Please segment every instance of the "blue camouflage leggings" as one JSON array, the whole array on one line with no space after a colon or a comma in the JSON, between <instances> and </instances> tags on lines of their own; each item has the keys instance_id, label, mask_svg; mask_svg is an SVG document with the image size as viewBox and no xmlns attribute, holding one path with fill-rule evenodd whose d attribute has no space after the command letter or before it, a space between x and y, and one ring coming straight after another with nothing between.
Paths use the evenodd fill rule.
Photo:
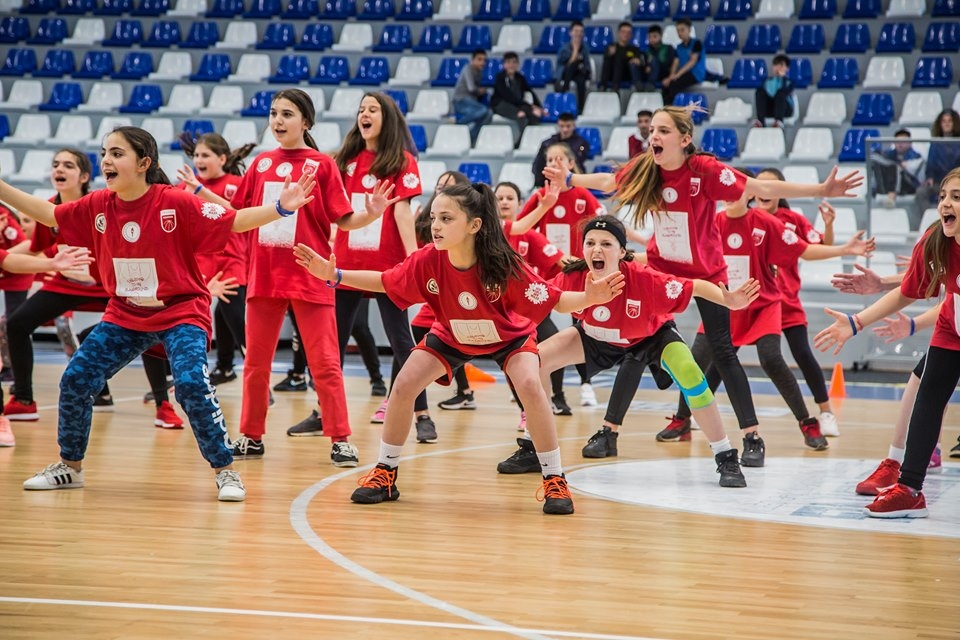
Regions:
<instances>
[{"instance_id":1,"label":"blue camouflage leggings","mask_svg":"<svg viewBox=\"0 0 960 640\"><path fill-rule=\"evenodd\" d=\"M147 349L162 342L168 356L174 380L176 399L185 410L202 454L214 469L231 465L233 457L223 415L213 386L209 384L206 354L207 334L199 327L183 323L159 332L139 332L101 321L92 331L69 362L60 382L58 439L63 460L82 461L88 443L92 418L93 397L107 380Z\"/></svg>"}]
</instances>

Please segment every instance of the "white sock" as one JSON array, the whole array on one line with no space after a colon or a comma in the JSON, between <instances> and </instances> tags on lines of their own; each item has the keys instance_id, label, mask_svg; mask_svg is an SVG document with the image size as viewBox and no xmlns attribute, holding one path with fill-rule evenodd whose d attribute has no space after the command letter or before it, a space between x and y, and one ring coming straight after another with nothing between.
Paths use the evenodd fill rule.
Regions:
<instances>
[{"instance_id":1,"label":"white sock","mask_svg":"<svg viewBox=\"0 0 960 640\"><path fill-rule=\"evenodd\" d=\"M563 471L562 468L561 457L559 448L546 452L536 452L542 468L542 475L545 477L553 475L562 475Z\"/></svg>"},{"instance_id":2,"label":"white sock","mask_svg":"<svg viewBox=\"0 0 960 640\"><path fill-rule=\"evenodd\" d=\"M719 454L732 449L732 447L727 437L725 437L721 440L716 442L711 442L710 445L711 449L715 456Z\"/></svg>"},{"instance_id":3,"label":"white sock","mask_svg":"<svg viewBox=\"0 0 960 640\"><path fill-rule=\"evenodd\" d=\"M889 448L888 458L896 461L902 464L904 460L905 452L905 448L898 448L892 445Z\"/></svg>"},{"instance_id":4,"label":"white sock","mask_svg":"<svg viewBox=\"0 0 960 640\"><path fill-rule=\"evenodd\" d=\"M402 450L402 446L390 445L382 441L381 440L378 462L387 466L392 469L398 467L400 454Z\"/></svg>"}]
</instances>

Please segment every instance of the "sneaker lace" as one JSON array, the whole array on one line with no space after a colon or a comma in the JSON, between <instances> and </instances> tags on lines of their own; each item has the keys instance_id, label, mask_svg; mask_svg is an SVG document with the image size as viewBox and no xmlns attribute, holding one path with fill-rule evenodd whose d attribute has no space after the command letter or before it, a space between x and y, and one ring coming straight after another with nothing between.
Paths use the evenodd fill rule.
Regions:
<instances>
[{"instance_id":1,"label":"sneaker lace","mask_svg":"<svg viewBox=\"0 0 960 640\"><path fill-rule=\"evenodd\" d=\"M378 466L373 469L367 474L358 480L358 485L365 488L384 489L391 490L395 482L396 474L396 470L386 469Z\"/></svg>"},{"instance_id":2,"label":"sneaker lace","mask_svg":"<svg viewBox=\"0 0 960 640\"><path fill-rule=\"evenodd\" d=\"M594 443L605 438L605 432L603 428L602 428L596 432L588 439L588 443Z\"/></svg>"},{"instance_id":3,"label":"sneaker lace","mask_svg":"<svg viewBox=\"0 0 960 640\"><path fill-rule=\"evenodd\" d=\"M717 473L724 474L737 474L739 471L739 464L734 456L718 463L717 469Z\"/></svg>"},{"instance_id":4,"label":"sneaker lace","mask_svg":"<svg viewBox=\"0 0 960 640\"><path fill-rule=\"evenodd\" d=\"M335 442L333 446L334 453L340 455L348 457L354 457L355 455L353 447L347 442Z\"/></svg>"},{"instance_id":5,"label":"sneaker lace","mask_svg":"<svg viewBox=\"0 0 960 640\"><path fill-rule=\"evenodd\" d=\"M238 473L232 470L222 470L217 476L218 487L222 488L225 486L231 486L243 488L242 482Z\"/></svg>"},{"instance_id":6,"label":"sneaker lace","mask_svg":"<svg viewBox=\"0 0 960 640\"><path fill-rule=\"evenodd\" d=\"M244 454L246 454L248 450L253 446L253 440L242 434L234 443L236 448L240 450Z\"/></svg>"},{"instance_id":7,"label":"sneaker lace","mask_svg":"<svg viewBox=\"0 0 960 640\"><path fill-rule=\"evenodd\" d=\"M542 485L538 490L536 496L537 500L542 502L548 499L572 499L566 480L561 476L552 476L544 479Z\"/></svg>"}]
</instances>

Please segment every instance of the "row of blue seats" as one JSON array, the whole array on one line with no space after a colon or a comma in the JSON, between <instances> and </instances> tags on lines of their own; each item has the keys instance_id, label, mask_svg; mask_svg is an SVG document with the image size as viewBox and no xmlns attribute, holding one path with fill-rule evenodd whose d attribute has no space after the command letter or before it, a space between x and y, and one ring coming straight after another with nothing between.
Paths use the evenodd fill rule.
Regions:
<instances>
[{"instance_id":1,"label":"row of blue seats","mask_svg":"<svg viewBox=\"0 0 960 640\"><path fill-rule=\"evenodd\" d=\"M717 156L720 160L729 161L738 156L741 150L736 130L731 128L707 128L703 132L700 144L701 149ZM867 155L867 140L880 137L881 133L878 129L870 128L850 128L845 132L840 150L835 160L842 163L848 163L865 162ZM880 143L872 142L870 146L870 152L879 152L881 147Z\"/></svg>"},{"instance_id":2,"label":"row of blue seats","mask_svg":"<svg viewBox=\"0 0 960 640\"><path fill-rule=\"evenodd\" d=\"M865 53L871 50L881 53L908 53L916 49L916 32L913 24L905 22L896 22L883 24L874 49L868 23L842 23L837 26L835 35L829 49L830 53ZM708 27L704 36L703 45L707 54L720 54L733 53L739 50L745 53L776 53L784 50L780 27L775 24L755 24L750 27L741 49L737 30L735 26L714 23ZM927 26L921 46L922 52L955 52L960 50L960 22L934 22ZM792 28L785 50L787 54L819 53L826 48L825 30L823 24L796 24Z\"/></svg>"}]
</instances>

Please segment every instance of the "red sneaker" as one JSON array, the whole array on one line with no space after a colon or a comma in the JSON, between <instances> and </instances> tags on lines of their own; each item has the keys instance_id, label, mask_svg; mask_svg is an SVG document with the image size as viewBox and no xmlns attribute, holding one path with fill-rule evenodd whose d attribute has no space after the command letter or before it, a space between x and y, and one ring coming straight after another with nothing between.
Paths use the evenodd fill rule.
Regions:
<instances>
[{"instance_id":1,"label":"red sneaker","mask_svg":"<svg viewBox=\"0 0 960 640\"><path fill-rule=\"evenodd\" d=\"M862 495L878 495L881 490L896 485L899 478L901 464L895 460L889 458L882 461L874 472L866 479L858 484L856 488L856 493Z\"/></svg>"},{"instance_id":2,"label":"red sneaker","mask_svg":"<svg viewBox=\"0 0 960 640\"><path fill-rule=\"evenodd\" d=\"M37 421L39 416L36 401L27 404L22 403L12 396L9 401L5 404L3 413L12 421Z\"/></svg>"},{"instance_id":3,"label":"red sneaker","mask_svg":"<svg viewBox=\"0 0 960 640\"><path fill-rule=\"evenodd\" d=\"M4 416L0 416L0 447L11 447L15 446L15 439L9 420Z\"/></svg>"},{"instance_id":4,"label":"red sneaker","mask_svg":"<svg viewBox=\"0 0 960 640\"><path fill-rule=\"evenodd\" d=\"M819 451L827 449L829 445L826 439L821 433L819 422L816 418L811 417L799 423L799 427L804 437L804 441L807 446L815 450Z\"/></svg>"},{"instance_id":5,"label":"red sneaker","mask_svg":"<svg viewBox=\"0 0 960 640\"><path fill-rule=\"evenodd\" d=\"M682 419L675 415L670 417L670 423L660 432L656 435L656 440L661 442L672 441L689 441L692 439L691 430L691 418Z\"/></svg>"},{"instance_id":6,"label":"red sneaker","mask_svg":"<svg viewBox=\"0 0 960 640\"><path fill-rule=\"evenodd\" d=\"M866 506L864 510L866 516L878 518L920 518L928 515L923 494L899 483L880 492L874 502Z\"/></svg>"},{"instance_id":7,"label":"red sneaker","mask_svg":"<svg viewBox=\"0 0 960 640\"><path fill-rule=\"evenodd\" d=\"M184 422L175 411L170 402L164 401L157 409L155 421L155 426L160 428L169 429L183 429Z\"/></svg>"}]
</instances>

